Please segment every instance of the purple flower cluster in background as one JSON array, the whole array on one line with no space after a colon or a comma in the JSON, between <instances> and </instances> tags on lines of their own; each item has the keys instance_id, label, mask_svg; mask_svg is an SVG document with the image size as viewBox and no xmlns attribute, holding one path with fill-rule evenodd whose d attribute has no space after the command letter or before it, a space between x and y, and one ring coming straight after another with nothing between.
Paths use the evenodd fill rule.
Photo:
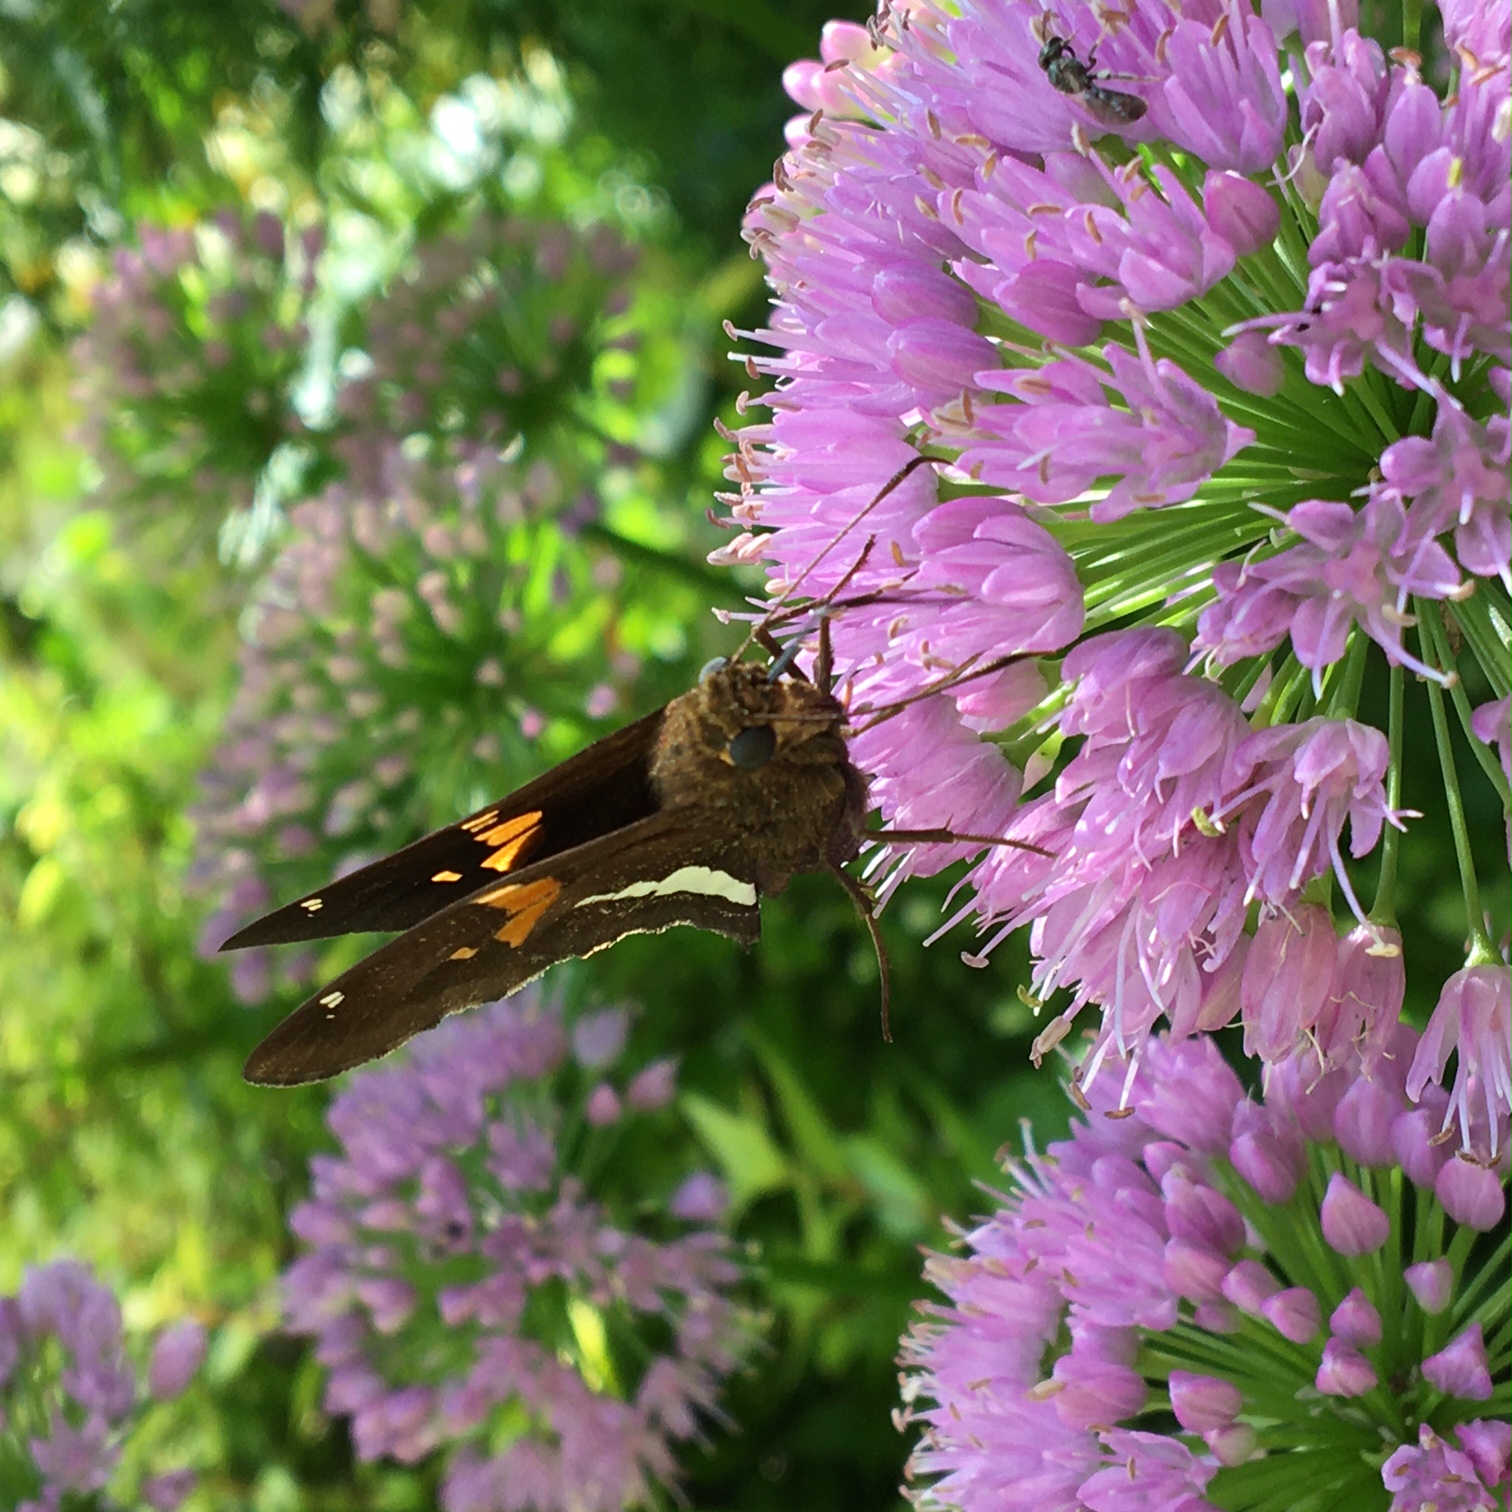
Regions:
<instances>
[{"instance_id":1,"label":"purple flower cluster in background","mask_svg":"<svg viewBox=\"0 0 1512 1512\"><path fill-rule=\"evenodd\" d=\"M199 503L200 520L218 524L230 511L251 506L253 485L275 449L302 431L290 403L290 388L305 360L308 312L324 236L316 226L291 239L281 218L266 212L246 217L228 209L192 226L139 225L136 248L117 249L109 275L94 289L92 321L72 349L81 414L79 440L103 472L98 496L110 506L183 507L187 492Z\"/></svg>"},{"instance_id":2,"label":"purple flower cluster in background","mask_svg":"<svg viewBox=\"0 0 1512 1512\"><path fill-rule=\"evenodd\" d=\"M599 479L634 454L612 441L638 334L627 314L633 251L607 226L580 232L561 223L479 214L464 229L417 242L388 286L362 305L360 325L342 324L349 346L334 363L333 414L325 428L307 432L306 479L331 481L289 509L280 549L253 589L238 692L204 785L194 883L220 903L203 936L207 950L281 894L354 867L491 798L503 785L576 748L595 724L630 704L643 657L620 633L628 611L605 593L619 582L618 560L588 537L600 521ZM267 995L273 966L267 951L243 954L232 969L237 993L249 1002ZM282 960L283 979L303 981L311 964L307 951Z\"/></svg>"},{"instance_id":3,"label":"purple flower cluster in background","mask_svg":"<svg viewBox=\"0 0 1512 1512\"><path fill-rule=\"evenodd\" d=\"M628 1078L617 1075L627 1018L614 1010L585 1019L570 1033L530 990L423 1035L402 1060L356 1075L331 1105L328 1120L342 1151L313 1161L314 1196L293 1213L292 1228L308 1248L284 1278L288 1327L315 1337L317 1358L327 1369L326 1408L349 1417L359 1456L413 1462L441 1449L448 1457L441 1502L448 1512L617 1512L676 1480L673 1446L694 1437L750 1342L750 1319L729 1297L742 1272L712 1222L723 1208L722 1191L707 1174L693 1175L656 1213L640 1201L635 1227L622 1226L586 1182L634 1117L665 1106L674 1093L674 1067L658 1061Z\"/></svg>"},{"instance_id":4,"label":"purple flower cluster in background","mask_svg":"<svg viewBox=\"0 0 1512 1512\"><path fill-rule=\"evenodd\" d=\"M296 21L308 35L315 36L337 30L340 25L337 14L337 0L279 0L279 8ZM367 23L376 32L392 35L397 31L400 17L400 0L365 0L362 9Z\"/></svg>"},{"instance_id":5,"label":"purple flower cluster in background","mask_svg":"<svg viewBox=\"0 0 1512 1512\"><path fill-rule=\"evenodd\" d=\"M119 1485L124 1446L153 1407L182 1395L198 1371L205 1355L205 1331L193 1320L171 1325L157 1336L143 1384L126 1352L119 1303L81 1262L62 1260L26 1272L17 1295L0 1297L0 1503L21 1512L59 1512L62 1507L99 1510L128 1506L173 1512L194 1487L196 1474L185 1467L142 1476L132 1497L123 1497Z\"/></svg>"},{"instance_id":6,"label":"purple flower cluster in background","mask_svg":"<svg viewBox=\"0 0 1512 1512\"><path fill-rule=\"evenodd\" d=\"M197 884L222 902L203 934L207 951L270 902L274 874L281 892L319 884L335 869L350 869L493 797L504 771L520 774L580 742L584 728L620 707L642 663L618 638L616 608L606 595L589 593L616 565L561 528L562 512L579 506L544 459L527 466L489 449L455 466L410 457L391 441L374 452L379 479L367 489L339 482L292 510L292 535L257 588L238 690L198 811ZM250 951L233 967L239 995L255 1001L268 991L269 954ZM308 957L295 957L283 969L296 980L308 969Z\"/></svg>"},{"instance_id":7,"label":"purple flower cluster in background","mask_svg":"<svg viewBox=\"0 0 1512 1512\"><path fill-rule=\"evenodd\" d=\"M751 369L772 379L730 462L732 524L746 529L715 559L768 564L770 591L829 594L836 665L859 732L851 748L884 815L898 826L1014 835L1052 853L992 848L972 864L963 908L987 936L976 965L1013 929L1029 926L1036 998L1070 994L1039 1048L1058 1042L1088 1005L1102 1014L1091 1063L1133 1055L1162 1021L1178 1037L1242 1021L1248 1049L1273 1066L1312 1046L1319 1071L1389 1035L1404 1001L1404 949L1394 914L1396 859L1412 815L1399 802L1405 698L1426 704L1458 833L1475 1009L1456 978L1443 990L1430 1039L1461 1056L1451 1124L1474 1086L1496 1128L1512 1103L1506 946L1485 913L1465 831L1465 792L1480 783L1507 806L1509 517L1509 11L1505 0L1445 7L1441 56L1453 87L1435 93L1417 56L1361 36L1355 3L1250 6L1247 0L1042 10L1037 0L910 1L826 30L821 59L789 69L788 90L811 113L789 124L790 150L750 209L747 234L777 293ZM1037 59L1052 35L1116 74L1149 108L1135 124L1113 126L1053 84ZM875 858L885 888L967 853L938 845ZM1355 859L1378 861L1375 899L1359 897ZM1490 1163L1498 1157L1459 1120L1460 1149Z\"/></svg>"},{"instance_id":8,"label":"purple flower cluster in background","mask_svg":"<svg viewBox=\"0 0 1512 1512\"><path fill-rule=\"evenodd\" d=\"M1382 1073L1369 1078L1340 1069L1319 1079L1308 1055L1294 1055L1277 1069L1264 1100L1249 1100L1210 1039L1152 1038L1126 1083L1101 1078L1068 1139L1007 1164L1014 1188L996 1213L961 1238L961 1254L932 1257L926 1272L948 1301L930 1306L903 1343L907 1416L925 1429L909 1465L915 1505L972 1512L1195 1512L1243 1504L1263 1483L1222 1477L1263 1466L1266 1505L1387 1506L1394 1512L1492 1512L1508 1502L1512 1433L1493 1397L1509 1377L1505 1251L1473 1249L1473 1241L1502 1224L1508 1154L1505 1114L1489 1141L1500 1150L1495 1173L1459 1157L1434 1136L1443 1100L1415 1107L1406 1094L1418 1036L1405 1024L1394 1030Z\"/></svg>"},{"instance_id":9,"label":"purple flower cluster in background","mask_svg":"<svg viewBox=\"0 0 1512 1512\"><path fill-rule=\"evenodd\" d=\"M321 319L344 348L326 373L310 330L325 232L317 226L290 240L279 217L263 212L246 220L229 209L190 227L139 226L137 247L116 252L111 272L93 292L93 321L72 349L83 416L78 438L103 472L98 496L109 505L182 503L188 491L218 520L249 505L269 462L284 443L295 444L303 476L317 486L337 476L359 489L382 488L388 450L407 439L413 452L431 445L460 467L528 440L531 457L582 448L603 462L607 410L627 396L638 336L627 318L635 251L607 224L581 233L558 221L478 214L460 231L440 234L409 247L386 288L342 310L328 289ZM295 395L297 381L313 393L328 389L332 414L305 417ZM630 454L612 445L613 461ZM304 410L320 409L307 394Z\"/></svg>"},{"instance_id":10,"label":"purple flower cluster in background","mask_svg":"<svg viewBox=\"0 0 1512 1512\"><path fill-rule=\"evenodd\" d=\"M626 321L635 252L606 225L580 235L563 224L481 214L462 232L419 242L383 294L366 303L361 351L352 353L335 398L339 421L329 445L354 487L380 487L385 446L418 434L453 442L471 456L508 446L518 434L528 436L531 455L549 450L553 431L582 444L596 386L622 382L596 371L607 351L631 361L639 340Z\"/></svg>"}]
</instances>

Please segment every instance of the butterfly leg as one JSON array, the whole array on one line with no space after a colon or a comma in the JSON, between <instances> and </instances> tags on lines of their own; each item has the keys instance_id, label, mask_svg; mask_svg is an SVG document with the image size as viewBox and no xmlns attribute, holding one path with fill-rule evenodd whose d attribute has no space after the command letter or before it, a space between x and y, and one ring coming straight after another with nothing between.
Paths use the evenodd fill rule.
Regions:
<instances>
[{"instance_id":1,"label":"butterfly leg","mask_svg":"<svg viewBox=\"0 0 1512 1512\"><path fill-rule=\"evenodd\" d=\"M752 633L752 638L772 659L768 672L768 681L774 681L785 673L790 673L804 681L809 681L808 676L794 663L802 642L796 637L785 646L764 626L758 626Z\"/></svg>"},{"instance_id":2,"label":"butterfly leg","mask_svg":"<svg viewBox=\"0 0 1512 1512\"><path fill-rule=\"evenodd\" d=\"M874 901L867 887L836 864L831 869L851 899L871 939L879 967L880 997L880 1013L882 1036L885 1042L892 1043L890 1024L890 965L885 946L874 912Z\"/></svg>"},{"instance_id":3,"label":"butterfly leg","mask_svg":"<svg viewBox=\"0 0 1512 1512\"><path fill-rule=\"evenodd\" d=\"M957 833L947 828L903 830L886 829L865 831L865 840L883 844L974 844L982 846L1001 846L1023 850L1054 860L1054 853L1032 843L1007 837Z\"/></svg>"},{"instance_id":4,"label":"butterfly leg","mask_svg":"<svg viewBox=\"0 0 1512 1512\"><path fill-rule=\"evenodd\" d=\"M1015 656L1004 656L978 665L978 657L974 654L949 671L907 697L880 708L875 706L862 706L851 711L852 717L876 714L876 718L856 731L860 733L892 717L911 704L939 693L948 691L965 682L1005 670L1022 658Z\"/></svg>"}]
</instances>

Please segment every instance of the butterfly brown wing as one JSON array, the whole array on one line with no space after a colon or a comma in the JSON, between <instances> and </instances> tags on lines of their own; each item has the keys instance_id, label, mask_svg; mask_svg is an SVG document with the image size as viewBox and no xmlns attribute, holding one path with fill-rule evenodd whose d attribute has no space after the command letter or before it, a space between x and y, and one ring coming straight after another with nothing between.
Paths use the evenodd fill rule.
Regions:
<instances>
[{"instance_id":1,"label":"butterfly brown wing","mask_svg":"<svg viewBox=\"0 0 1512 1512\"><path fill-rule=\"evenodd\" d=\"M659 711L610 734L498 802L244 926L221 945L222 950L315 940L349 933L406 930L504 876L568 852L652 816L658 806L648 780L649 755L664 714Z\"/></svg>"},{"instance_id":2,"label":"butterfly brown wing","mask_svg":"<svg viewBox=\"0 0 1512 1512\"><path fill-rule=\"evenodd\" d=\"M760 935L760 910L754 867L711 835L707 844L690 847L688 824L677 814L661 813L515 872L430 916L341 975L295 1010L251 1053L244 1074L254 1084L291 1085L322 1079L387 1053L452 1012L510 994L562 959L586 956L634 932L658 932L680 924L716 931L750 946Z\"/></svg>"},{"instance_id":3,"label":"butterfly brown wing","mask_svg":"<svg viewBox=\"0 0 1512 1512\"><path fill-rule=\"evenodd\" d=\"M242 931L231 945L318 937L351 929L408 927L408 932L368 957L308 1000L253 1053L245 1072L253 1082L288 1084L320 1079L381 1055L458 1009L510 994L559 960L588 955L633 932L657 932L681 923L722 933L749 945L759 936L759 895L781 890L795 873L835 866L855 855L866 805L865 783L849 762L841 732L843 709L828 693L743 663L716 667L662 712L607 738L504 801ZM454 900L436 905L436 888L447 888ZM433 865L461 875L426 875ZM772 731L752 747L752 731Z\"/></svg>"}]
</instances>

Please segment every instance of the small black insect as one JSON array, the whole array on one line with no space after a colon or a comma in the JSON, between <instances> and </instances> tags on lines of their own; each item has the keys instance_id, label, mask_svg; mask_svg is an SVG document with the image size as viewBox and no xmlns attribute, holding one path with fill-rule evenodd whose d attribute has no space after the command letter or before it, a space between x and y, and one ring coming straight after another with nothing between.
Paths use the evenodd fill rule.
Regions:
<instances>
[{"instance_id":1,"label":"small black insect","mask_svg":"<svg viewBox=\"0 0 1512 1512\"><path fill-rule=\"evenodd\" d=\"M1134 95L1106 88L1096 81L1101 77L1111 77L1094 73L1096 58L1095 48L1084 64L1077 56L1071 43L1059 37L1047 36L1044 41L1037 60L1053 88L1065 95L1079 100L1090 114L1101 123L1110 126L1131 125L1144 116L1148 108L1146 102Z\"/></svg>"}]
</instances>

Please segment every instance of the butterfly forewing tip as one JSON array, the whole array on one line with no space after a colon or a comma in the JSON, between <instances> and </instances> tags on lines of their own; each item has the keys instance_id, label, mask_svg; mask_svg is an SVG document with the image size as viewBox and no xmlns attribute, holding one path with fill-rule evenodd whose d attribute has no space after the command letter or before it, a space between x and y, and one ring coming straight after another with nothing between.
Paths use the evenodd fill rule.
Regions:
<instances>
[{"instance_id":1,"label":"butterfly forewing tip","mask_svg":"<svg viewBox=\"0 0 1512 1512\"><path fill-rule=\"evenodd\" d=\"M254 947L297 942L305 936L277 926L283 911L253 921L234 932L217 947L217 952L222 953Z\"/></svg>"},{"instance_id":2,"label":"butterfly forewing tip","mask_svg":"<svg viewBox=\"0 0 1512 1512\"><path fill-rule=\"evenodd\" d=\"M259 1046L249 1057L243 1068L243 1080L252 1085L272 1087L294 1087L326 1079L336 1072L286 1064L275 1055L265 1054L265 1047Z\"/></svg>"},{"instance_id":3,"label":"butterfly forewing tip","mask_svg":"<svg viewBox=\"0 0 1512 1512\"><path fill-rule=\"evenodd\" d=\"M252 1085L272 1087L296 1087L328 1080L387 1053L395 1044L357 1048L348 1040L329 1041L312 1034L305 1015L297 1012L277 1027L252 1050L243 1066L243 1080Z\"/></svg>"},{"instance_id":4,"label":"butterfly forewing tip","mask_svg":"<svg viewBox=\"0 0 1512 1512\"><path fill-rule=\"evenodd\" d=\"M256 1045L243 1066L243 1078L247 1083L260 1086L281 1087L295 1086L320 1079L332 1073L310 1068L310 1058L297 1043L297 1034L291 1035L289 1031L292 1020L286 1020Z\"/></svg>"},{"instance_id":5,"label":"butterfly forewing tip","mask_svg":"<svg viewBox=\"0 0 1512 1512\"><path fill-rule=\"evenodd\" d=\"M243 1080L249 1084L260 1086L276 1086L288 1084L275 1068L267 1066L255 1051L245 1063L243 1069Z\"/></svg>"}]
</instances>

